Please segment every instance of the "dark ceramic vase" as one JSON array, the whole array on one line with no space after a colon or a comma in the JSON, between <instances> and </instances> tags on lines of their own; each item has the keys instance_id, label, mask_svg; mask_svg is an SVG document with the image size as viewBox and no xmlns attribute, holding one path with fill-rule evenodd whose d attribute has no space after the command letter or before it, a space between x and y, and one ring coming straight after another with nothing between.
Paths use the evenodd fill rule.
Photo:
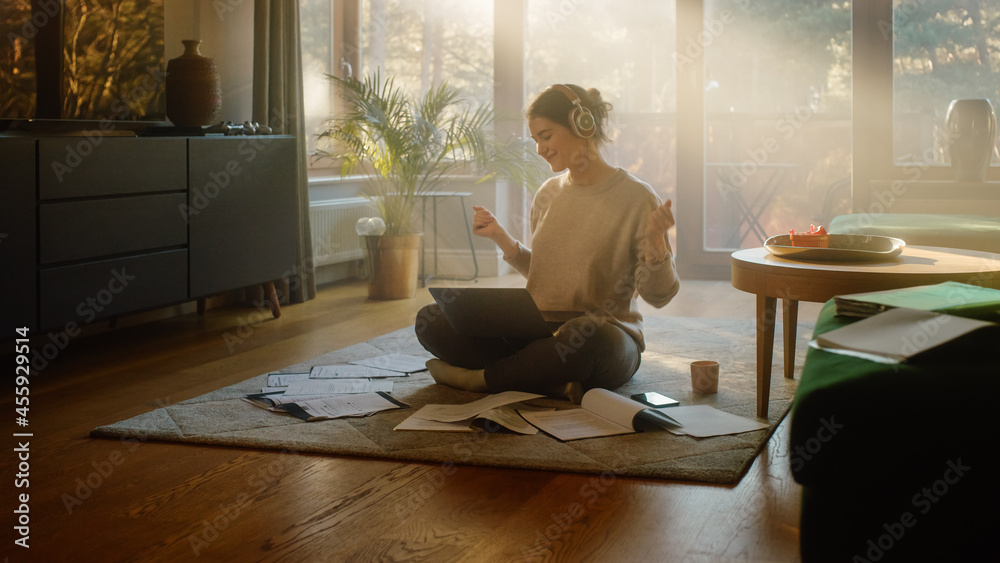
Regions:
<instances>
[{"instance_id":1,"label":"dark ceramic vase","mask_svg":"<svg viewBox=\"0 0 1000 563\"><path fill-rule=\"evenodd\" d=\"M952 101L949 106L946 119L946 127L948 138L948 150L957 181L981 182L985 179L995 144L997 131L996 115L990 101L986 99L958 99Z\"/></svg>"},{"instance_id":2,"label":"dark ceramic vase","mask_svg":"<svg viewBox=\"0 0 1000 563\"><path fill-rule=\"evenodd\" d=\"M214 123L221 109L221 86L218 71L214 60L199 53L201 40L182 40L186 50L182 55L169 61L167 65L166 88L166 113L171 122L177 127L193 127L206 126Z\"/></svg>"}]
</instances>

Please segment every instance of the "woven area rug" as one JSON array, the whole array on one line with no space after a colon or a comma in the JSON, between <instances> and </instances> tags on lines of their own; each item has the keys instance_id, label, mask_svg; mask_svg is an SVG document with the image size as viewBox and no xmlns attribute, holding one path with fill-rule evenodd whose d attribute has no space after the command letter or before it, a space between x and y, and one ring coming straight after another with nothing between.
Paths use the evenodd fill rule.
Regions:
<instances>
[{"instance_id":1,"label":"woven area rug","mask_svg":"<svg viewBox=\"0 0 1000 563\"><path fill-rule=\"evenodd\" d=\"M436 385L426 372L396 379L393 395L413 407L378 413L366 418L303 422L290 416L268 412L239 399L247 394L259 392L266 380L266 373L226 388L93 430L92 437L129 437L165 441L413 461L587 473L612 472L616 475L725 484L737 483L790 407L797 381L782 377L780 337L776 337L768 422L771 428L741 434L706 438L673 435L664 431L561 442L543 433L527 436L503 432L475 434L392 430L422 405L434 403L456 404L469 402L484 396ZM706 404L734 414L755 419L755 329L752 321L651 317L644 323L647 346L640 369L629 383L615 391L625 395L654 390L679 400L683 405ZM410 327L285 368L288 373L306 371L313 365L335 364L394 352L425 356ZM708 359L720 362L719 393L702 396L691 391L689 362ZM798 326L797 365L802 363L811 326ZM570 408L571 402L540 398L531 404Z\"/></svg>"}]
</instances>

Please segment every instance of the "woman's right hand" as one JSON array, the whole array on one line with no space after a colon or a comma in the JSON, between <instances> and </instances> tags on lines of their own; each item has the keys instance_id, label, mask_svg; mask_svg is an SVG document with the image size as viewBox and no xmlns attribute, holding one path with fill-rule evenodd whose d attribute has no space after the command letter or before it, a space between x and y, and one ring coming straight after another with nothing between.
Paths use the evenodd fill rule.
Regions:
<instances>
[{"instance_id":1,"label":"woman's right hand","mask_svg":"<svg viewBox=\"0 0 1000 563\"><path fill-rule=\"evenodd\" d=\"M479 236L486 237L495 240L497 236L505 232L503 228L496 219L492 212L484 207L472 205L474 211L473 224L473 233Z\"/></svg>"},{"instance_id":2,"label":"woman's right hand","mask_svg":"<svg viewBox=\"0 0 1000 563\"><path fill-rule=\"evenodd\" d=\"M491 239L503 252L504 259L509 260L516 256L519 251L519 243L510 236L491 211L483 207L473 205L474 215L472 229L474 234Z\"/></svg>"}]
</instances>

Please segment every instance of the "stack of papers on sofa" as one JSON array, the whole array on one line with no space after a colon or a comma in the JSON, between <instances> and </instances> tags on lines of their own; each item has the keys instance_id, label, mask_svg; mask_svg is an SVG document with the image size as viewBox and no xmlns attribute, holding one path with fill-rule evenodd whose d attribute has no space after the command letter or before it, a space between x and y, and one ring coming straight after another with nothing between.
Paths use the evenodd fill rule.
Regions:
<instances>
[{"instance_id":1,"label":"stack of papers on sofa","mask_svg":"<svg viewBox=\"0 0 1000 563\"><path fill-rule=\"evenodd\" d=\"M812 345L831 352L847 354L885 363L895 363L909 360L951 343L959 344L972 335L984 331L992 331L1000 337L1000 324L929 311L899 307L875 315L817 336Z\"/></svg>"},{"instance_id":2,"label":"stack of papers on sofa","mask_svg":"<svg viewBox=\"0 0 1000 563\"><path fill-rule=\"evenodd\" d=\"M838 296L834 297L837 315L857 317L869 317L893 308L902 307L996 321L1000 321L1000 289L996 289L957 282L944 282L937 284Z\"/></svg>"}]
</instances>

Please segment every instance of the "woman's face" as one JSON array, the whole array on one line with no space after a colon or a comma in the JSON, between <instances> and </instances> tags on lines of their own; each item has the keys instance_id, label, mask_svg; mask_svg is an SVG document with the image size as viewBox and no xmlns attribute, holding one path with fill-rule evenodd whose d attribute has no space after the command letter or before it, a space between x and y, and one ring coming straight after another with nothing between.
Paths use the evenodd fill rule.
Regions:
<instances>
[{"instance_id":1,"label":"woman's face","mask_svg":"<svg viewBox=\"0 0 1000 563\"><path fill-rule=\"evenodd\" d=\"M531 138L535 141L537 153L549 163L553 172L561 172L575 164L574 169L587 164L587 140L580 138L573 134L571 130L544 117L532 116L527 120Z\"/></svg>"}]
</instances>

